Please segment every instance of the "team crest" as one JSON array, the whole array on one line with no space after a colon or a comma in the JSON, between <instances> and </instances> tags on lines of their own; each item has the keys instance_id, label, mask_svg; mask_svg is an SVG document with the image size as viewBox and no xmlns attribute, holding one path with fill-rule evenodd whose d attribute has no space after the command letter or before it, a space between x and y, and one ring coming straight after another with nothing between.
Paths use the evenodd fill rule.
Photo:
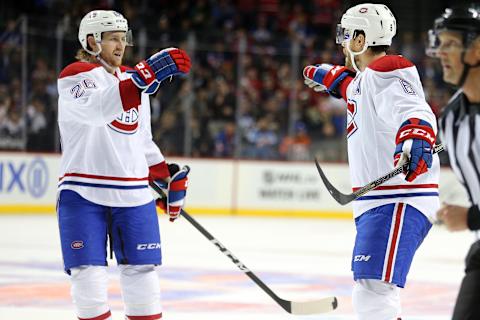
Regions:
<instances>
[{"instance_id":1,"label":"team crest","mask_svg":"<svg viewBox=\"0 0 480 320\"><path fill-rule=\"evenodd\" d=\"M138 128L138 124L139 112L137 108L133 108L124 112L116 119L109 124L108 125L111 129L117 132L124 134L134 134Z\"/></svg>"},{"instance_id":2,"label":"team crest","mask_svg":"<svg viewBox=\"0 0 480 320\"><path fill-rule=\"evenodd\" d=\"M80 240L76 240L71 243L71 248L76 250L84 248L84 242Z\"/></svg>"}]
</instances>

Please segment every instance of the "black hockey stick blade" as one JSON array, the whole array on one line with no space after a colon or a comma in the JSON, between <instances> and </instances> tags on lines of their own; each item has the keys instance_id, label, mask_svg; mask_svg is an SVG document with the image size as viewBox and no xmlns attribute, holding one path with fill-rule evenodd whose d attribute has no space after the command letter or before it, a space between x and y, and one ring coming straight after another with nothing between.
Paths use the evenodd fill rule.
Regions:
<instances>
[{"instance_id":1,"label":"black hockey stick blade","mask_svg":"<svg viewBox=\"0 0 480 320\"><path fill-rule=\"evenodd\" d=\"M350 194L345 194L341 192L332 185L321 168L317 158L315 158L315 162L317 169L324 184L327 189L332 196L339 204L343 205L347 204L379 186L393 177L403 172L407 169L408 164L406 163L402 165L397 167L391 171L384 175L369 183L361 188ZM439 145L434 146L433 154L438 153L444 150L444 146L441 144L437 144Z\"/></svg>"},{"instance_id":2,"label":"black hockey stick blade","mask_svg":"<svg viewBox=\"0 0 480 320\"><path fill-rule=\"evenodd\" d=\"M326 188L334 199L339 203L339 204L344 205L354 200L355 198L355 194L345 194L341 192L332 185L326 176L319 164L318 159L315 158L315 162L317 169L324 184Z\"/></svg>"},{"instance_id":3,"label":"black hockey stick blade","mask_svg":"<svg viewBox=\"0 0 480 320\"><path fill-rule=\"evenodd\" d=\"M198 222L190 215L182 209L180 214L189 222L238 267L242 271L288 313L296 315L309 315L330 312L337 308L338 304L337 298L333 296L311 301L298 302L285 300L281 298L276 294L250 270L230 251L217 239L211 234ZM153 182L149 184L153 190L157 193L160 198L164 198L165 194L159 186Z\"/></svg>"}]
</instances>

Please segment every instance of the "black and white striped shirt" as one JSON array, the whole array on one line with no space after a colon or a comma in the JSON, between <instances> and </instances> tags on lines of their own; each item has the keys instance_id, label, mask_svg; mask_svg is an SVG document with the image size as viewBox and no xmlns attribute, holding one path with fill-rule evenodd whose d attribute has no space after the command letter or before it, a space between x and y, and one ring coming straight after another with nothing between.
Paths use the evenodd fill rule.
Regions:
<instances>
[{"instance_id":1,"label":"black and white striped shirt","mask_svg":"<svg viewBox=\"0 0 480 320\"><path fill-rule=\"evenodd\" d=\"M479 207L480 201L480 103L476 104L469 102L462 90L458 90L453 96L445 108L439 120L439 126L441 138L447 149L449 156L450 164L459 181L463 184L467 192L471 206L468 213L468 225L470 229L475 230L480 229L480 211Z\"/></svg>"}]
</instances>

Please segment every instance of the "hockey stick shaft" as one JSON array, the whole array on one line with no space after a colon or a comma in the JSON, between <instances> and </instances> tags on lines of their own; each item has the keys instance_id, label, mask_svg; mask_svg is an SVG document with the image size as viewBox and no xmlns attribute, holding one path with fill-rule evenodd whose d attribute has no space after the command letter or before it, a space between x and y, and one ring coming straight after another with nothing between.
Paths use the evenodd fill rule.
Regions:
<instances>
[{"instance_id":1,"label":"hockey stick shaft","mask_svg":"<svg viewBox=\"0 0 480 320\"><path fill-rule=\"evenodd\" d=\"M313 314L327 312L334 310L338 305L336 297L329 297L318 300L307 302L294 302L282 299L277 295L247 267L237 257L190 215L184 210L182 209L180 214L222 252L226 256L243 272L265 292L279 305L287 312L293 314ZM154 183L150 183L151 188L157 193L160 198L164 198L165 195L162 189Z\"/></svg>"},{"instance_id":2,"label":"hockey stick shaft","mask_svg":"<svg viewBox=\"0 0 480 320\"><path fill-rule=\"evenodd\" d=\"M379 178L371 182L370 183L354 192L354 193L356 197L357 198L363 195L368 192L401 173L407 170L408 168L408 163L399 166L390 172ZM441 144L434 146L433 153L434 154L438 153L444 150L444 146Z\"/></svg>"},{"instance_id":3,"label":"hockey stick shaft","mask_svg":"<svg viewBox=\"0 0 480 320\"><path fill-rule=\"evenodd\" d=\"M363 195L381 185L387 181L408 169L408 163L399 166L394 169L386 174L367 184L354 192L350 194L344 194L334 187L327 178L320 166L317 158L315 161L317 169L327 189L335 200L340 204L344 205L352 201L357 199ZM433 153L435 154L440 152L444 150L444 146L441 144L434 146Z\"/></svg>"}]
</instances>

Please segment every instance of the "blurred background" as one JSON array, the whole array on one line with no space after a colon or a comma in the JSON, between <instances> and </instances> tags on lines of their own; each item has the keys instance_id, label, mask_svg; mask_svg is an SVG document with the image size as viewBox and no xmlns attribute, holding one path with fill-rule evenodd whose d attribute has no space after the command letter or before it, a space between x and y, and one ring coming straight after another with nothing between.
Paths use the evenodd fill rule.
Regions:
<instances>
[{"instance_id":1,"label":"blurred background","mask_svg":"<svg viewBox=\"0 0 480 320\"><path fill-rule=\"evenodd\" d=\"M305 65L325 62L342 65L344 59L340 47L335 44L335 27L345 9L362 1L318 0L305 1L265 0L206 0L190 1L142 0L118 1L114 0L88 1L33 0L29 1L2 1L0 5L0 150L60 152L57 123L57 76L64 67L74 61L75 53L80 47L77 37L78 25L84 14L94 9L113 9L123 13L128 20L134 35L135 46L127 48L125 64L132 65L160 49L172 46L185 48L193 59L193 71L187 79L176 78L170 83L164 83L156 96L152 97L152 126L154 138L166 156L249 159L310 160L315 156L324 161L346 161L346 142L345 135L346 115L344 102L312 91L303 84L302 70ZM399 30L389 53L403 55L414 62L418 68L430 106L437 115L452 93L452 89L442 83L438 62L425 55L426 33L435 18L455 1L405 0L401 1L384 1L396 15Z\"/></svg>"}]
</instances>

